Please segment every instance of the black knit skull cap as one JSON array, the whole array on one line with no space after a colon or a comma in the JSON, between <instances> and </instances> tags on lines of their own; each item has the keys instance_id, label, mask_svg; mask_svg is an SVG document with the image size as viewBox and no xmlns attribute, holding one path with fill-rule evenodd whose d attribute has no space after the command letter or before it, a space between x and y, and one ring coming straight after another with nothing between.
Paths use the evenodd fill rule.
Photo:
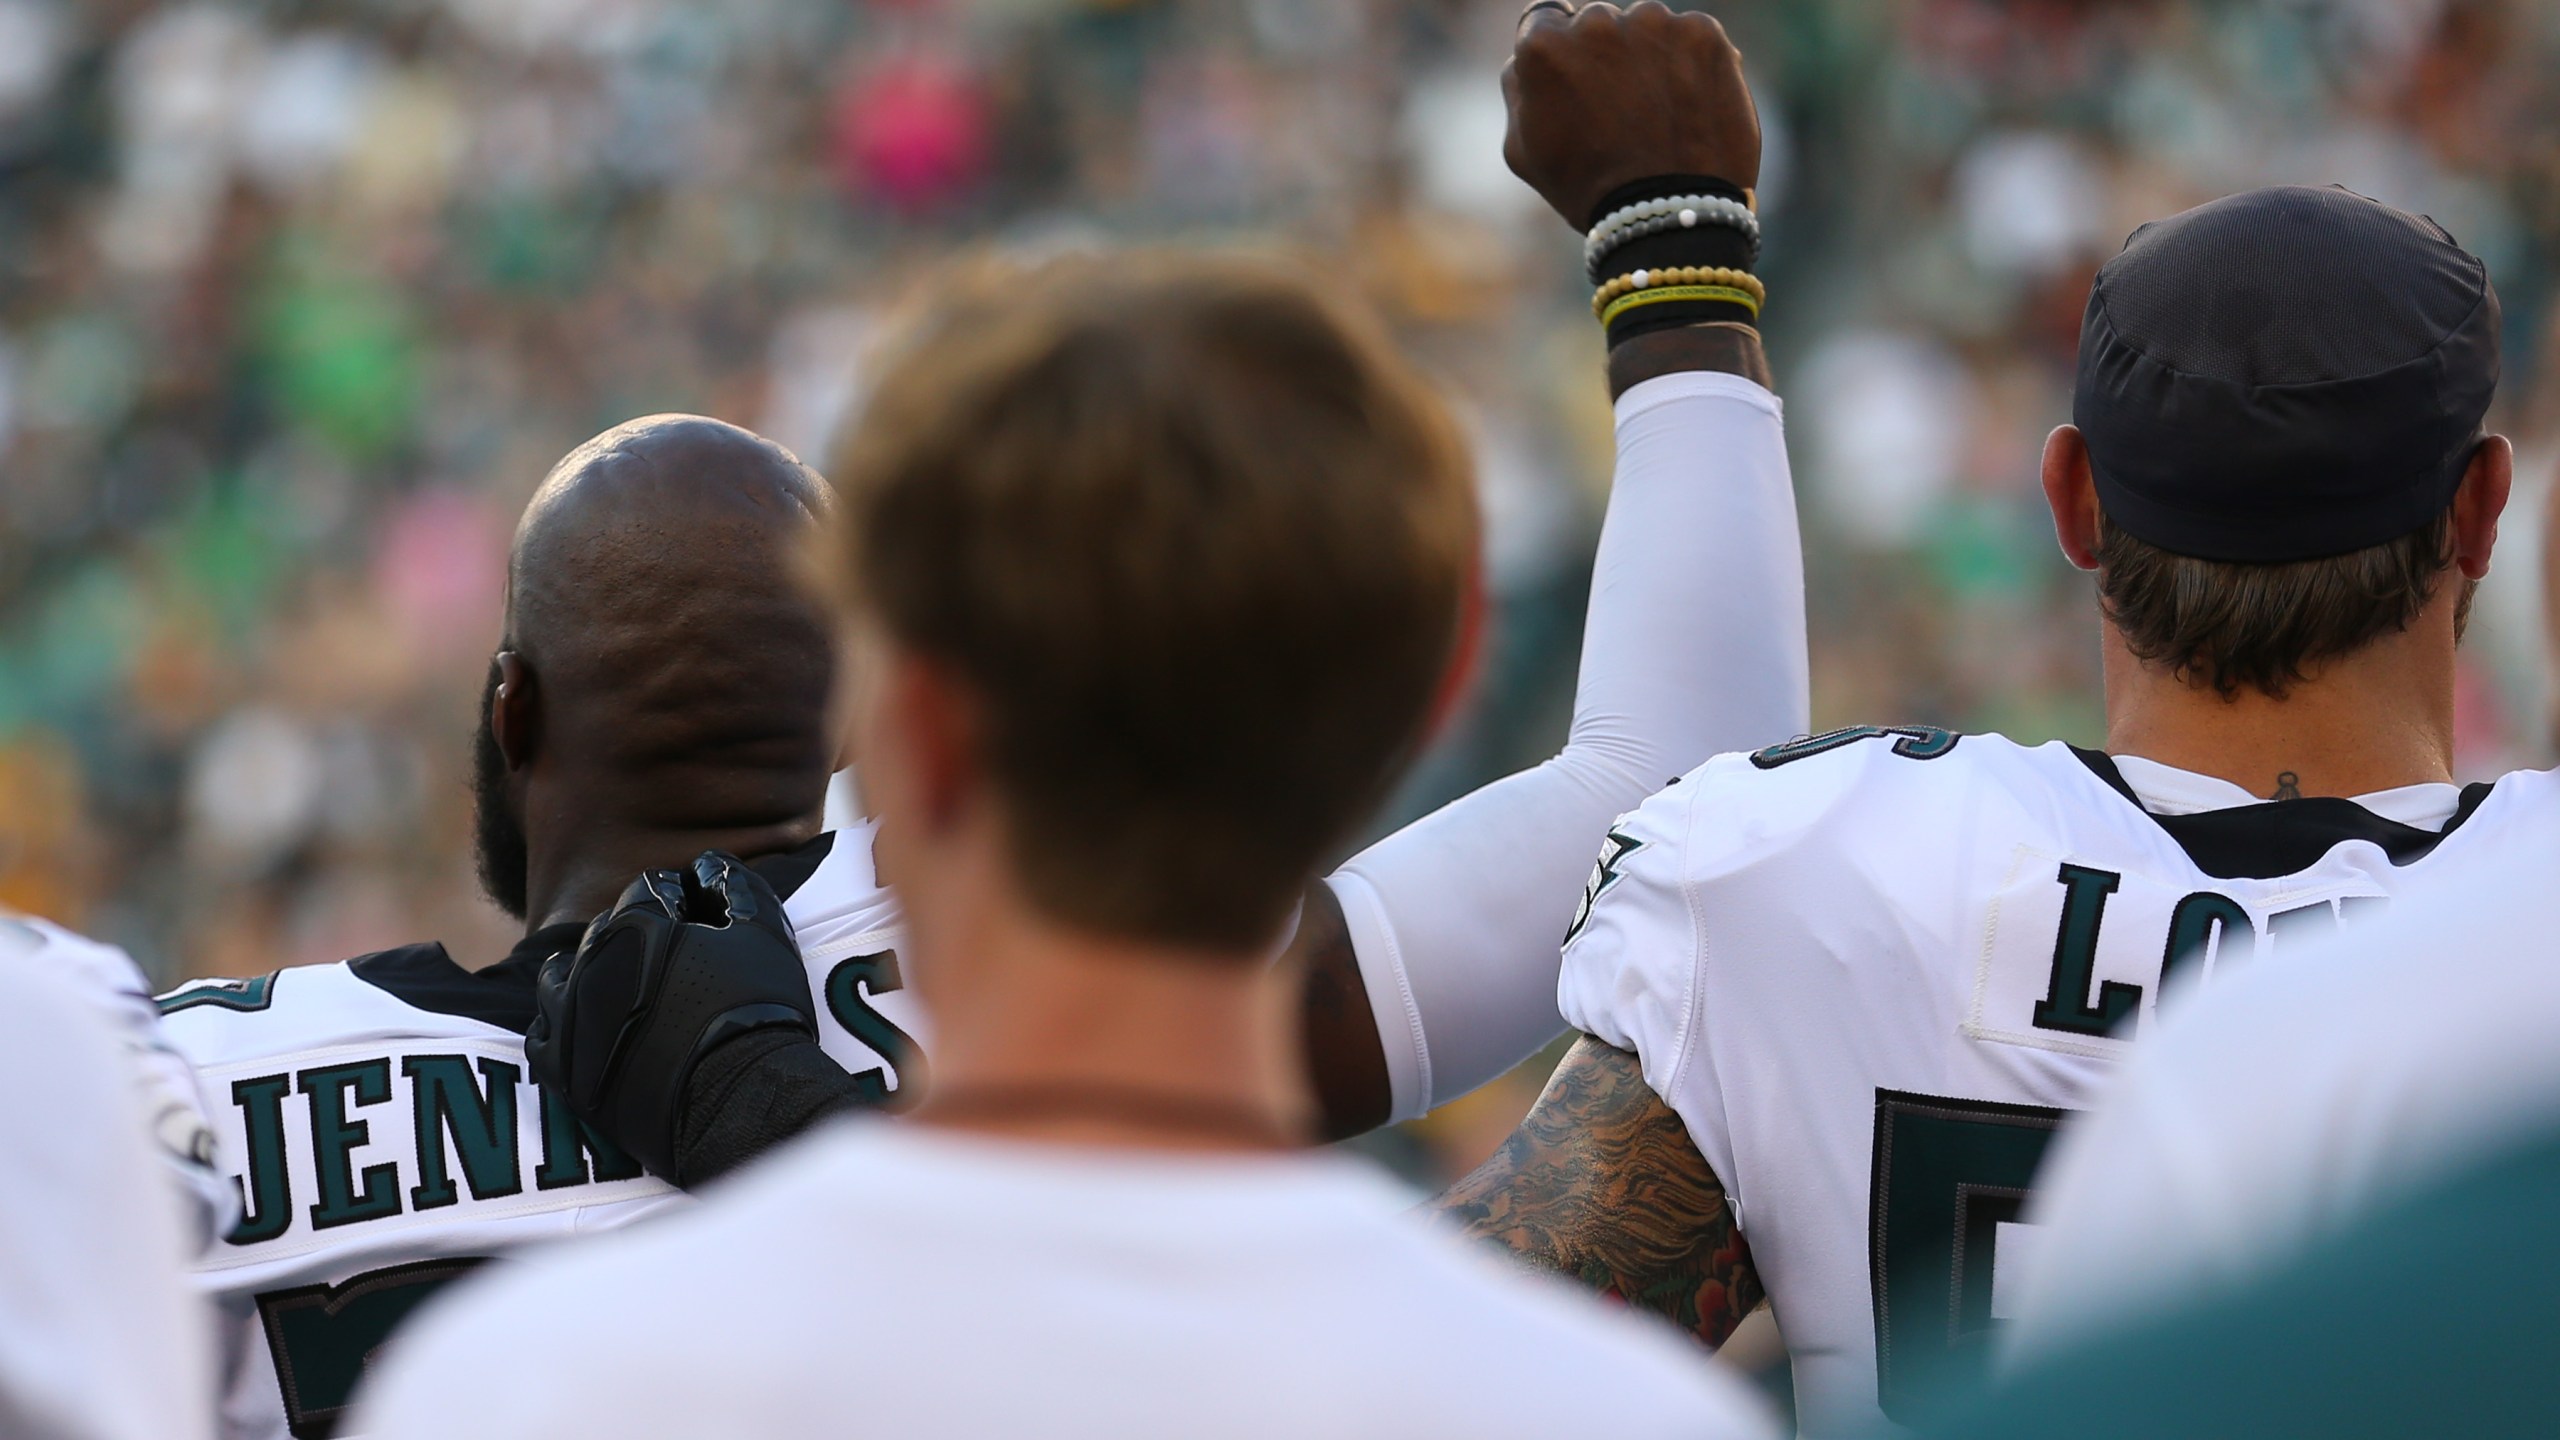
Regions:
<instances>
[{"instance_id":1,"label":"black knit skull cap","mask_svg":"<svg viewBox=\"0 0 2560 1440\"><path fill-rule=\"evenodd\" d=\"M2478 442L2499 375L2500 306L2484 265L2435 223L2342 189L2289 186L2243 192L2141 227L2097 274L2081 333L2073 419L2085 436L2099 501L2112 524L2168 552L2216 561L2285 562L2340 554L2393 540L2419 529L2449 505Z\"/></svg>"}]
</instances>

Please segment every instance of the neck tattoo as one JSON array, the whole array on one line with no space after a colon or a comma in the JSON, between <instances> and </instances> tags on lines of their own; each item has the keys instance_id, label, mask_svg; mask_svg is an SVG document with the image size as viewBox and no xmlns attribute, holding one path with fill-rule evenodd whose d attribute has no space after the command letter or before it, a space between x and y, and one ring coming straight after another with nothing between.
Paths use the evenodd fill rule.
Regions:
<instances>
[{"instance_id":1,"label":"neck tattoo","mask_svg":"<svg viewBox=\"0 0 2560 1440\"><path fill-rule=\"evenodd\" d=\"M2297 773L2289 770L2278 773L2275 791L2268 797L2272 801L2297 800L2302 798Z\"/></svg>"}]
</instances>

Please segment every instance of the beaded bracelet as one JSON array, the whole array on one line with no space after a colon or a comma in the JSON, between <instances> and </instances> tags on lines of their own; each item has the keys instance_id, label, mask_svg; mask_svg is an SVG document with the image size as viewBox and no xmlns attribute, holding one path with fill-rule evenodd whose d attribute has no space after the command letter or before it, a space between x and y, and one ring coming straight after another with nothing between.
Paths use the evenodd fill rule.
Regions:
<instances>
[{"instance_id":1,"label":"beaded bracelet","mask_svg":"<svg viewBox=\"0 0 2560 1440\"><path fill-rule=\"evenodd\" d=\"M1687 209L1736 213L1756 219L1756 208L1751 198L1752 192L1744 189L1742 201L1719 195L1697 194L1669 195L1631 202L1610 211L1589 227L1587 235L1596 236L1617 225Z\"/></svg>"},{"instance_id":2,"label":"beaded bracelet","mask_svg":"<svg viewBox=\"0 0 2560 1440\"><path fill-rule=\"evenodd\" d=\"M1609 304L1599 316L1603 326L1611 326L1626 313L1648 305L1684 302L1713 302L1739 305L1757 321L1762 302L1749 291L1735 286L1703 284L1663 286L1625 294Z\"/></svg>"},{"instance_id":3,"label":"beaded bracelet","mask_svg":"<svg viewBox=\"0 0 2560 1440\"><path fill-rule=\"evenodd\" d=\"M1747 294L1755 316L1766 300L1765 286L1758 278L1746 272L1724 267L1678 267L1652 271L1640 269L1613 279L1596 289L1591 302L1594 314L1606 323L1611 306L1629 295L1665 287L1714 286Z\"/></svg>"},{"instance_id":4,"label":"beaded bracelet","mask_svg":"<svg viewBox=\"0 0 2560 1440\"><path fill-rule=\"evenodd\" d=\"M1755 191L1712 175L1668 173L1640 179L1615 187L1595 203L1580 228L1587 234L1618 209L1640 202L1685 194L1695 194L1737 200L1756 212L1757 204Z\"/></svg>"},{"instance_id":5,"label":"beaded bracelet","mask_svg":"<svg viewBox=\"0 0 2560 1440\"><path fill-rule=\"evenodd\" d=\"M1717 196L1683 195L1628 205L1608 215L1590 231L1585 247L1586 276L1597 284L1607 255L1637 239L1675 229L1690 229L1702 223L1724 226L1741 232L1749 243L1751 259L1756 262L1761 249L1761 232L1757 217L1747 205Z\"/></svg>"}]
</instances>

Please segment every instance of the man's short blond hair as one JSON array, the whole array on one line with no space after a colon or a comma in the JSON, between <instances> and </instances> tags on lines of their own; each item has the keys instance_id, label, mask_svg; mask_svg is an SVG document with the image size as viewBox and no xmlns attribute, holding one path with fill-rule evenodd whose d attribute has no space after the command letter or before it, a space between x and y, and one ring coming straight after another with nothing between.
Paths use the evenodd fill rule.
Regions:
<instances>
[{"instance_id":1,"label":"man's short blond hair","mask_svg":"<svg viewBox=\"0 0 2560 1440\"><path fill-rule=\"evenodd\" d=\"M907 647L951 665L984 705L983 757L1007 808L1017 875L1045 913L1102 933L1229 949L1267 943L1321 860L1362 822L1420 738L1462 632L1479 535L1470 472L1447 412L1369 321L1283 263L1235 257L1123 252L978 273L951 283L884 359L881 382L830 471L844 499L839 558L850 601Z\"/></svg>"}]
</instances>

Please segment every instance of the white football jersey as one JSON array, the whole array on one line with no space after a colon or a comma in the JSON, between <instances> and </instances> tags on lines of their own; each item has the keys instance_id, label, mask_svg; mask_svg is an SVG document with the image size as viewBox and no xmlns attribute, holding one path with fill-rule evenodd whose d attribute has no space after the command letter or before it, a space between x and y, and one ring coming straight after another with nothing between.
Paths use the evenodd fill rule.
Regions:
<instances>
[{"instance_id":1,"label":"white football jersey","mask_svg":"<svg viewBox=\"0 0 2560 1440\"><path fill-rule=\"evenodd\" d=\"M2525 831L2506 826L2497 848L2335 942L2252 970L2170 1009L2161 1031L2110 1080L2048 1158L2030 1214L2041 1241L2017 1288L2017 1324L2005 1338L2019 1354L2046 1355L2286 1264L2372 1213L2560 1123L2560 973L2545 891L2560 870L2560 814Z\"/></svg>"},{"instance_id":2,"label":"white football jersey","mask_svg":"<svg viewBox=\"0 0 2560 1440\"><path fill-rule=\"evenodd\" d=\"M2491 785L2414 787L2377 796L2260 802L2224 782L2053 743L2038 747L1920 727L1857 727L1711 761L1614 826L1565 949L1559 1001L1570 1024L1639 1056L1647 1082L1679 1116L1727 1190L1792 1356L1804 1433L1841 1436L1896 1415L1945 1367L1978 1367L2031 1235L2018 1214L2053 1129L2147 1027L2163 986L2207 982L2218 969L2316 942L2435 873L2511 841L2519 827L2560 824L2551 777L2526 773ZM2123 768L2175 790L2228 792L2215 806L2143 804Z\"/></svg>"},{"instance_id":3,"label":"white football jersey","mask_svg":"<svg viewBox=\"0 0 2560 1440\"><path fill-rule=\"evenodd\" d=\"M183 1264L205 1240L192 1187L169 1185L168 1127L152 1111L167 1098L151 1074L135 1084L136 1035L121 998L140 977L123 953L14 915L0 919L0 979L11 999L0 1011L0 1087L13 1101L0 1114L0 1435L58 1440L193 1440L211 1434L212 1376L207 1318L185 1285Z\"/></svg>"},{"instance_id":4,"label":"white football jersey","mask_svg":"<svg viewBox=\"0 0 2560 1440\"><path fill-rule=\"evenodd\" d=\"M231 1184L219 1159L193 1068L166 1037L145 974L127 952L35 917L0 911L0 952L61 976L105 1019L129 1065L155 1152L185 1199L197 1236L208 1243L235 1219Z\"/></svg>"},{"instance_id":5,"label":"white football jersey","mask_svg":"<svg viewBox=\"0 0 2560 1440\"><path fill-rule=\"evenodd\" d=\"M240 1220L199 1265L199 1283L217 1304L224 1343L224 1434L266 1440L333 1435L354 1386L394 1328L438 1288L492 1256L529 1243L620 1225L683 1198L577 1120L532 1078L522 1050L540 964L577 937L578 926L540 930L495 967L466 972L435 942L246 979L194 982L160 998L164 1026L196 1068L241 1199ZM781 895L806 963L824 1051L883 1098L915 1079L922 1018L900 972L898 912L873 872L870 826L827 833L803 849L754 863Z\"/></svg>"}]
</instances>

